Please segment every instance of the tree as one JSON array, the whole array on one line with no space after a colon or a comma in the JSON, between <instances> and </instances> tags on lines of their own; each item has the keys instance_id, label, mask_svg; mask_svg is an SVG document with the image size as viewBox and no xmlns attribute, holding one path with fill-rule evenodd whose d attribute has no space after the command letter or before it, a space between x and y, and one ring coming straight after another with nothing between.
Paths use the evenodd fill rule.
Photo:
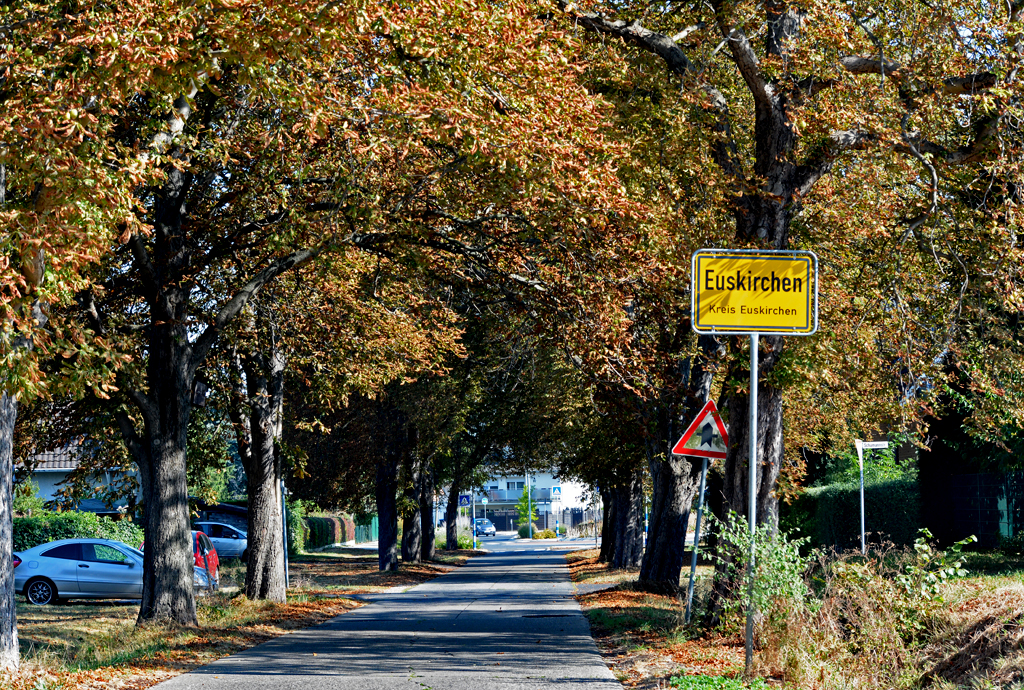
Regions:
<instances>
[{"instance_id":1,"label":"tree","mask_svg":"<svg viewBox=\"0 0 1024 690\"><path fill-rule=\"evenodd\" d=\"M531 499L529 494L530 486L524 486L523 492L517 504L516 508L518 519L520 525L532 525L538 518L535 501L531 503ZM531 534L533 529L531 526Z\"/></svg>"},{"instance_id":2,"label":"tree","mask_svg":"<svg viewBox=\"0 0 1024 690\"><path fill-rule=\"evenodd\" d=\"M761 338L758 440L746 438L747 398L744 343L738 339L674 348L682 371L695 371L690 359L697 352L726 376L720 381L732 441L724 471L725 508L745 512L747 444L756 441L762 462L757 488L759 520L773 524L777 516L777 481L786 464L784 434L789 434L793 475L799 475L798 446L848 436L888 418L912 425L927 405L927 381L942 378L935 364L945 349L974 350L973 319L988 323L983 310L968 315L966 304L1007 305L1006 295L1017 294L1019 279L999 257L1011 232L1009 206L1020 192L1012 179L1019 167L1017 59L1021 5L951 10L896 1L872 8L821 1L808 6L784 3L641 6L619 2L604 10L560 2L562 15L584 35L600 36L589 76L595 89L615 104L621 131L637 138L632 162L619 169L645 196L651 209L651 242L668 262L683 266L688 252L700 246L816 249L828 274L821 297L824 333L805 342L784 343L783 338ZM661 497L681 492L685 506L693 470L664 459L675 491L660 490L656 465L652 537ZM653 457L663 453L683 407L669 407L648 418L659 421ZM712 388L689 377L686 411ZM670 212L689 221L685 237L658 223ZM799 431L783 426L783 410L806 414ZM964 241L966 227L977 228L977 242ZM1003 338L1000 352L1016 352L1017 345ZM646 399L656 399L651 386L638 386ZM977 385L992 385L973 371Z\"/></svg>"}]
</instances>

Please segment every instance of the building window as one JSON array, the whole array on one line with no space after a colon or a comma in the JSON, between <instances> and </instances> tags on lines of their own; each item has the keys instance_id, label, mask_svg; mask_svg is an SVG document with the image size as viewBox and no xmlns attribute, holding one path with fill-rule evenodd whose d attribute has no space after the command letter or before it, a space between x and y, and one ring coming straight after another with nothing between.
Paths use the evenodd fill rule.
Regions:
<instances>
[{"instance_id":1,"label":"building window","mask_svg":"<svg viewBox=\"0 0 1024 690\"><path fill-rule=\"evenodd\" d=\"M508 490L514 490L516 489L521 490L526 486L524 481L513 482L515 481L508 481L507 486Z\"/></svg>"}]
</instances>

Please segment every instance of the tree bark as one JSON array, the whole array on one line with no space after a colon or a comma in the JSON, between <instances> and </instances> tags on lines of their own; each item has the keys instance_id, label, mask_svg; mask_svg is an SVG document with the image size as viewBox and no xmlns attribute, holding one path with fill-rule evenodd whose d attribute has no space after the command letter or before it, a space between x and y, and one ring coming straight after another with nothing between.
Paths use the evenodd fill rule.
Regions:
<instances>
[{"instance_id":1,"label":"tree bark","mask_svg":"<svg viewBox=\"0 0 1024 690\"><path fill-rule=\"evenodd\" d=\"M756 445L758 462L755 467L755 498L756 522L758 526L768 525L773 534L778 525L778 499L775 493L783 450L783 418L782 391L768 384L762 379L774 367L781 349L781 337L763 338L768 348L759 367L758 402L758 434ZM726 404L730 421L730 442L723 470L721 495L713 500L719 512L716 516L721 520L728 520L731 512L749 523L749 392L733 392ZM730 571L731 551L720 551L716 571L712 605L716 620L724 600L729 597L737 585ZM742 372L734 372L734 376L739 376Z\"/></svg>"},{"instance_id":2,"label":"tree bark","mask_svg":"<svg viewBox=\"0 0 1024 690\"><path fill-rule=\"evenodd\" d=\"M680 573L684 563L685 537L690 506L698 489L699 469L695 471L693 463L684 456L658 455L664 446L654 440L647 442L649 463L653 488L653 496L650 511L647 546L642 560L639 581L641 587L648 591L674 593L678 590ZM657 448L652 447L656 442Z\"/></svg>"},{"instance_id":3,"label":"tree bark","mask_svg":"<svg viewBox=\"0 0 1024 690\"><path fill-rule=\"evenodd\" d=\"M145 512L145 541L142 601L137 621L139 625L166 622L186 626L198 626L193 589L194 577L194 560L191 547L186 471L187 426L191 410L191 392L193 380L191 349L185 324L187 297L182 289L165 285L152 304L147 373L149 394L136 393L135 397L143 413L145 436L131 438L128 443L139 466Z\"/></svg>"},{"instance_id":4,"label":"tree bark","mask_svg":"<svg viewBox=\"0 0 1024 690\"><path fill-rule=\"evenodd\" d=\"M434 499L435 487L434 472L431 462L421 469L420 504L420 511L422 530L422 543L421 558L425 561L433 561L436 557L436 526L434 516Z\"/></svg>"},{"instance_id":5,"label":"tree bark","mask_svg":"<svg viewBox=\"0 0 1024 690\"><path fill-rule=\"evenodd\" d=\"M611 563L614 568L632 568L641 565L643 554L643 470L637 469L632 474L628 482L620 484L614 488L614 502L616 509L614 525L615 535L615 545Z\"/></svg>"},{"instance_id":6,"label":"tree bark","mask_svg":"<svg viewBox=\"0 0 1024 690\"><path fill-rule=\"evenodd\" d=\"M461 476L456 472L456 476L453 480L449 492L445 515L446 523L446 550L455 550L459 549L457 536L458 502L461 489Z\"/></svg>"},{"instance_id":7,"label":"tree bark","mask_svg":"<svg viewBox=\"0 0 1024 690\"><path fill-rule=\"evenodd\" d=\"M690 509L699 487L700 462L695 462L685 456L674 456L669 452L676 439L677 421L689 422L699 411L709 398L716 360L723 354L722 346L715 337L704 335L698 338L699 351L692 363L688 360L683 363L680 379L688 382L686 403L676 406L665 403L655 411L657 434L645 443L652 480L653 492L648 529L647 547L644 553L639 580L641 587L653 592L674 592L678 590L680 574L684 563L685 538Z\"/></svg>"},{"instance_id":8,"label":"tree bark","mask_svg":"<svg viewBox=\"0 0 1024 690\"><path fill-rule=\"evenodd\" d=\"M14 428L17 416L17 399L3 391L0 395L0 581L2 585L0 592L0 670L17 670L20 660L15 601L14 572L12 565L13 469L13 444Z\"/></svg>"},{"instance_id":9,"label":"tree bark","mask_svg":"<svg viewBox=\"0 0 1024 690\"><path fill-rule=\"evenodd\" d=\"M281 490L282 468L279 450L283 419L284 380L286 358L279 346L273 316L266 305L257 305L257 340L259 351L242 356L234 356L233 396L231 413L241 460L246 473L248 505L248 554L244 592L248 598L284 602L286 598L284 539ZM241 384L244 373L244 392Z\"/></svg>"},{"instance_id":10,"label":"tree bark","mask_svg":"<svg viewBox=\"0 0 1024 690\"><path fill-rule=\"evenodd\" d=\"M598 558L599 562L609 563L613 561L616 548L616 532L614 528L616 521L616 515L618 506L616 500L616 493L612 487L601 486L600 493L604 507L602 521L602 533L601 544Z\"/></svg>"},{"instance_id":11,"label":"tree bark","mask_svg":"<svg viewBox=\"0 0 1024 690\"><path fill-rule=\"evenodd\" d=\"M421 512L422 498L421 494L422 486L422 461L415 448L416 431L414 427L409 429L409 440L406 450L406 466L408 471L405 482L403 513L403 531L401 543L402 561L406 563L421 563L422 541L422 521Z\"/></svg>"},{"instance_id":12,"label":"tree bark","mask_svg":"<svg viewBox=\"0 0 1024 690\"><path fill-rule=\"evenodd\" d=\"M398 456L385 454L377 468L375 493L377 506L379 526L378 535L378 559L380 571L397 571L399 566L399 551L397 534L398 528L398 517L396 496L398 488L397 476L399 467Z\"/></svg>"}]
</instances>

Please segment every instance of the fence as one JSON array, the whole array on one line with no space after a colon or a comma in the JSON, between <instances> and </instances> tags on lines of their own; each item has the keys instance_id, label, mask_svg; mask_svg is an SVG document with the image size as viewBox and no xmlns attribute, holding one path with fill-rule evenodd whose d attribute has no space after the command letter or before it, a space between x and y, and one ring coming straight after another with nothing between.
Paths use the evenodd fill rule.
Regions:
<instances>
[{"instance_id":1,"label":"fence","mask_svg":"<svg viewBox=\"0 0 1024 690\"><path fill-rule=\"evenodd\" d=\"M362 543L378 541L378 530L379 524L377 516L373 516L368 523L355 525L355 539L356 543Z\"/></svg>"}]
</instances>

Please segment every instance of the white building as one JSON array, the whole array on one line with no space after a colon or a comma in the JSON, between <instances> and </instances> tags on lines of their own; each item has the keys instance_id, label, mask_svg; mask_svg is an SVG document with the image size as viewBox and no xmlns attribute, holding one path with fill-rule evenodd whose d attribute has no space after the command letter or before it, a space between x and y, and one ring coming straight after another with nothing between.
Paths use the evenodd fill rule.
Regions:
<instances>
[{"instance_id":1,"label":"white building","mask_svg":"<svg viewBox=\"0 0 1024 690\"><path fill-rule=\"evenodd\" d=\"M470 506L462 506L461 515L465 516L467 527L469 514L475 509L475 518L489 518L499 531L512 531L520 525L517 508L527 481L526 475L496 475L485 481L479 491L463 493L463 497L470 497ZM549 472L530 473L531 501L538 517L536 524L541 528L555 529L556 523L560 526L565 525L570 519L567 513L568 509L576 509L579 513L580 498L584 490L584 486L569 482L563 482ZM444 516L445 505L438 505L438 514Z\"/></svg>"}]
</instances>

